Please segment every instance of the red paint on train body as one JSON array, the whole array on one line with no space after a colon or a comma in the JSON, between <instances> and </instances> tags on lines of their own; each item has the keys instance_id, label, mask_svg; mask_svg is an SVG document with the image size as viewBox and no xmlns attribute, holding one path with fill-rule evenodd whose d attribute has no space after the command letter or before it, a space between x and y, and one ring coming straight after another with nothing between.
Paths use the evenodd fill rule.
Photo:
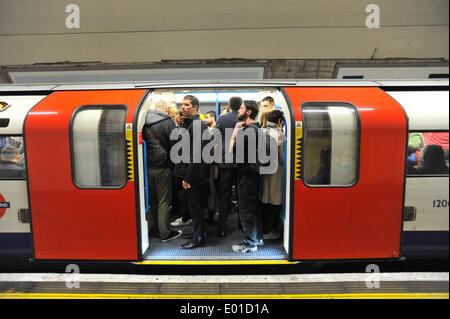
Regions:
<instances>
[{"instance_id":1,"label":"red paint on train body","mask_svg":"<svg viewBox=\"0 0 450 319\"><path fill-rule=\"evenodd\" d=\"M357 183L351 187L307 187L302 180L295 180L293 227L293 260L321 259L388 258L399 257L402 223L407 123L406 115L400 105L383 91L377 88L355 87L315 87L313 88L285 88L294 110L295 121L302 121L301 104L307 102L346 102L355 106L358 110L361 126L359 176Z\"/></svg>"},{"instance_id":2,"label":"red paint on train body","mask_svg":"<svg viewBox=\"0 0 450 319\"><path fill-rule=\"evenodd\" d=\"M127 106L126 123L132 123L135 110L146 90L106 90L104 91L68 91L54 92L39 103L31 110L27 117L24 130L25 137L29 182L30 205L32 214L32 230L34 245L34 255L36 259L57 259L138 260L138 244L135 187L135 183L129 180L122 189L80 189L73 184L71 170L71 151L69 133L70 121L74 111L79 107L85 105L103 105L118 104Z\"/></svg>"},{"instance_id":3,"label":"red paint on train body","mask_svg":"<svg viewBox=\"0 0 450 319\"><path fill-rule=\"evenodd\" d=\"M399 258L402 222L407 124L406 116L400 105L383 91L375 87L286 87L286 92L294 111L295 121L302 121L301 105L306 102L348 102L357 108L360 120L360 149L358 182L352 187L307 187L302 180L294 180L294 204L290 219L293 223L292 260L323 259L388 258ZM32 215L32 228L35 259L138 260L138 244L135 184L130 180L121 189L79 189L72 181L69 127L73 113L79 106L118 104L128 106L126 123L132 123L135 111L146 90L112 90L92 91L62 91L52 93L33 108L28 115L24 126L29 182L29 196Z\"/></svg>"}]
</instances>

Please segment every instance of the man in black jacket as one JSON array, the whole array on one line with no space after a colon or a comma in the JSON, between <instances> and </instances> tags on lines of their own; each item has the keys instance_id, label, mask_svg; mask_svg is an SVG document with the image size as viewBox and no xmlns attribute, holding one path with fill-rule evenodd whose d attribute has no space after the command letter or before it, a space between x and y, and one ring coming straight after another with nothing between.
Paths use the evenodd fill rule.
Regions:
<instances>
[{"instance_id":1,"label":"man in black jacket","mask_svg":"<svg viewBox=\"0 0 450 319\"><path fill-rule=\"evenodd\" d=\"M176 127L175 123L167 113L168 111L167 103L164 101L160 101L155 104L155 108L147 113L145 124L143 131L143 138L147 145L148 185L152 220L157 228L162 242L166 242L180 236L182 231L171 231L169 222L172 199L172 180L173 176L172 167L173 165L170 159L170 154L171 144L170 135L172 131Z\"/></svg>"},{"instance_id":2,"label":"man in black jacket","mask_svg":"<svg viewBox=\"0 0 450 319\"><path fill-rule=\"evenodd\" d=\"M244 101L241 106L238 112L238 122L235 127L230 143L229 147L236 155L236 163L239 206L239 215L243 232L244 238L243 242L232 247L233 251L243 253L257 251L257 246L263 246L263 240L261 215L259 207L259 180L258 147L258 141L260 134L260 126L255 120L259 110L258 104L254 101Z\"/></svg>"},{"instance_id":3,"label":"man in black jacket","mask_svg":"<svg viewBox=\"0 0 450 319\"><path fill-rule=\"evenodd\" d=\"M226 235L227 225L227 219L230 207L232 190L233 185L236 185L236 165L235 165L232 153L228 152L228 146L231 138L231 134L226 135L226 131L232 132L238 120L238 111L242 103L242 99L236 96L230 98L228 105L231 112L220 116L216 124L215 128L220 131L222 138L222 162L217 165L219 171L218 192L219 204L218 237L221 238Z\"/></svg>"},{"instance_id":4,"label":"man in black jacket","mask_svg":"<svg viewBox=\"0 0 450 319\"><path fill-rule=\"evenodd\" d=\"M206 235L204 212L207 207L207 203L209 191L208 179L209 177L209 165L205 163L202 157L202 150L209 140L208 127L200 118L198 113L199 107L199 101L194 95L188 95L184 97L182 104L182 111L184 116L184 120L182 129L186 130L188 134L184 135L184 138L189 138L189 156L183 156L185 159L180 163L176 164L175 169L175 175L182 178L182 186L186 191L185 195L188 208L191 215L193 232L191 240L181 245L181 249L191 249L205 245Z\"/></svg>"}]
</instances>

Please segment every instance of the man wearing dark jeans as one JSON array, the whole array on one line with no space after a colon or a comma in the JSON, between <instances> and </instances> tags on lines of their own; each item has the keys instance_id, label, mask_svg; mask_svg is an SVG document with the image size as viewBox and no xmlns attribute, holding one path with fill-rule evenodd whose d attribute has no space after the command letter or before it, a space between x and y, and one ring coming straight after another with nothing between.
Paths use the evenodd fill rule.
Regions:
<instances>
[{"instance_id":1,"label":"man wearing dark jeans","mask_svg":"<svg viewBox=\"0 0 450 319\"><path fill-rule=\"evenodd\" d=\"M239 215L241 222L244 238L243 242L232 247L234 252L244 253L257 251L257 246L263 246L261 213L259 207L259 167L257 159L258 157L258 139L260 128L259 124L255 120L259 110L258 104L254 101L244 101L241 106L238 112L238 122L235 128L230 142L229 149L233 151L236 157L239 209ZM254 161L250 158L254 157Z\"/></svg>"},{"instance_id":2,"label":"man wearing dark jeans","mask_svg":"<svg viewBox=\"0 0 450 319\"><path fill-rule=\"evenodd\" d=\"M209 165L205 163L202 157L202 151L208 140L203 139L202 136L208 136L208 129L207 125L200 118L198 113L199 105L199 100L194 96L188 95L184 97L182 104L182 111L185 118L183 124L184 134L184 138L188 138L189 154L179 163L175 167L175 175L182 178L182 187L184 188L186 201L192 220L192 225L193 231L191 240L180 246L183 249L193 249L204 245L206 240L206 234L204 212L207 207L207 202L209 191L208 179L209 177ZM180 143L183 144L183 136ZM181 150L183 154L183 148Z\"/></svg>"},{"instance_id":3,"label":"man wearing dark jeans","mask_svg":"<svg viewBox=\"0 0 450 319\"><path fill-rule=\"evenodd\" d=\"M219 212L218 233L218 237L221 238L226 235L227 223L227 219L230 207L232 190L233 185L236 185L236 166L233 159L233 154L228 152L228 146L230 142L231 135L226 133L227 128L231 132L238 121L238 111L242 103L242 99L239 97L231 97L228 105L231 112L220 116L216 124L215 128L219 130L222 136L222 162L217 165L219 172L219 182L218 180L219 187L218 191L219 195Z\"/></svg>"}]
</instances>

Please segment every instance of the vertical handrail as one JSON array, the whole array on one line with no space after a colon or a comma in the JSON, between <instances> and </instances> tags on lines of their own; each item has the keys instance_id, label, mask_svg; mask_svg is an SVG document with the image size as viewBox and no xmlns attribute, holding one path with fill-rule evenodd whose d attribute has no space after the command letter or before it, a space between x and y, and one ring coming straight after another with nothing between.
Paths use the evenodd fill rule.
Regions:
<instances>
[{"instance_id":1,"label":"vertical handrail","mask_svg":"<svg viewBox=\"0 0 450 319\"><path fill-rule=\"evenodd\" d=\"M145 193L145 204L146 206L145 213L147 213L149 208L148 188L148 176L147 157L147 146L145 140L141 141L143 142L144 160L144 169Z\"/></svg>"},{"instance_id":2,"label":"vertical handrail","mask_svg":"<svg viewBox=\"0 0 450 319\"><path fill-rule=\"evenodd\" d=\"M216 89L216 118L215 120L217 121L220 114L220 110L219 97L219 90Z\"/></svg>"},{"instance_id":3,"label":"vertical handrail","mask_svg":"<svg viewBox=\"0 0 450 319\"><path fill-rule=\"evenodd\" d=\"M284 220L286 219L286 200L287 180L286 176L287 168L286 170L287 156L287 137L286 138L283 143L284 143L283 148L284 146L283 153L284 153L283 157L283 173L282 186L283 184L282 191L282 199L283 197L282 206L281 219ZM286 125L286 122L284 122L284 125ZM287 135L287 131L284 132L286 132L285 134Z\"/></svg>"}]
</instances>

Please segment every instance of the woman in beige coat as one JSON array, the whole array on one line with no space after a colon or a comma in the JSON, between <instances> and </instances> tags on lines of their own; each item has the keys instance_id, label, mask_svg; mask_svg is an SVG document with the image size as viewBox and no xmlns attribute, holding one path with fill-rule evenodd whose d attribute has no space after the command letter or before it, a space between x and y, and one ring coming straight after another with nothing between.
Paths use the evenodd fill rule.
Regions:
<instances>
[{"instance_id":1,"label":"woman in beige coat","mask_svg":"<svg viewBox=\"0 0 450 319\"><path fill-rule=\"evenodd\" d=\"M275 110L267 112L262 112L260 120L263 132L270 135L278 144L278 164L276 172L272 174L260 174L260 192L259 196L261 203L262 219L264 239L268 240L272 239L276 239L280 237L280 233L276 231L277 226L279 219L278 217L281 210L283 197L283 177L284 155L284 142L286 138L282 129L282 124L284 121L283 113L279 110Z\"/></svg>"}]
</instances>

